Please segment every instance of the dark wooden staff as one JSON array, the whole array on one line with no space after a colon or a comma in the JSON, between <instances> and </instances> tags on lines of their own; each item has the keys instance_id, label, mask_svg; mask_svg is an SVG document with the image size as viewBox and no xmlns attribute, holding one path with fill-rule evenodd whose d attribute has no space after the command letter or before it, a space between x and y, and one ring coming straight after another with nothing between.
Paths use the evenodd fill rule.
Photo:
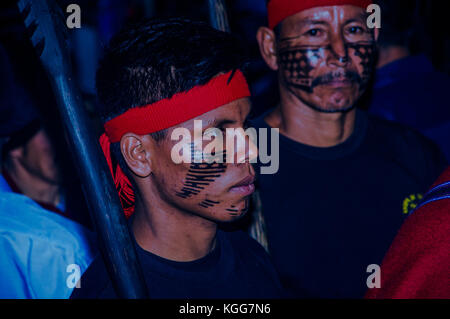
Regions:
<instances>
[{"instance_id":1,"label":"dark wooden staff","mask_svg":"<svg viewBox=\"0 0 450 319\"><path fill-rule=\"evenodd\" d=\"M209 14L210 22L211 26L215 28L216 29L227 32L230 32L230 28L227 15L226 6L224 0L208 0Z\"/></svg>"},{"instance_id":2,"label":"dark wooden staff","mask_svg":"<svg viewBox=\"0 0 450 319\"><path fill-rule=\"evenodd\" d=\"M30 34L31 40L49 77L57 103L58 109L65 128L65 135L83 185L84 194L88 204L91 216L97 232L101 251L106 263L116 291L119 297L132 299L148 297L143 274L136 253L122 208L108 167L97 139L88 122L88 117L78 90L75 84L70 65L70 57L66 40L66 31L65 18L61 10L53 0L19 0L18 6L24 18L24 22Z\"/></svg>"}]
</instances>

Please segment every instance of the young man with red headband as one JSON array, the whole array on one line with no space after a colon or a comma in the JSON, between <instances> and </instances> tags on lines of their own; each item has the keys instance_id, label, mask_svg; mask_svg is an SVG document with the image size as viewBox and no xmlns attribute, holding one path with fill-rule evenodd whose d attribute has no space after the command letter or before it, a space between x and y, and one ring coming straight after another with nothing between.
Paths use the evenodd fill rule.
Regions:
<instances>
[{"instance_id":1,"label":"young man with red headband","mask_svg":"<svg viewBox=\"0 0 450 319\"><path fill-rule=\"evenodd\" d=\"M249 161L254 148L249 147L245 160L232 163L197 161L176 164L172 157L173 148L179 141L179 136L172 134L175 129L183 129L194 135L195 121L202 121L204 133L210 127L224 135L226 129L242 129L250 108L248 86L240 68L244 62L239 43L229 34L215 30L204 24L177 19L149 21L119 33L111 42L97 74L97 89L102 106L100 113L105 129L101 142L115 179L130 225L151 298L266 298L281 297L282 291L276 272L263 248L244 233L218 230L218 224L237 220L246 213L250 196L254 189L254 170ZM74 291L72 298L113 298L117 296L113 288L102 258L97 258L81 280L81 288Z\"/></svg>"},{"instance_id":2,"label":"young man with red headband","mask_svg":"<svg viewBox=\"0 0 450 319\"><path fill-rule=\"evenodd\" d=\"M396 233L410 209L428 188L445 167L445 161L439 150L427 140L412 130L368 115L357 107L370 82L378 30L368 28L366 7L372 3L366 0L269 0L268 5L269 26L259 28L257 35L261 54L267 65L278 74L280 101L276 107L252 122L257 128L280 128L279 155L279 171L273 175L262 175L258 178L270 252L283 284L295 297L361 298L367 289L368 266L380 263Z\"/></svg>"}]
</instances>

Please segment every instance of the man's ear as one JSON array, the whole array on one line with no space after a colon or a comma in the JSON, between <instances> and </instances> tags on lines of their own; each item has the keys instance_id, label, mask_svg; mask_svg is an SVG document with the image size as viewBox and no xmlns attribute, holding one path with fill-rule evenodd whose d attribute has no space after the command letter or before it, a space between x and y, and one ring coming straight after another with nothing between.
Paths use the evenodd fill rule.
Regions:
<instances>
[{"instance_id":1,"label":"man's ear","mask_svg":"<svg viewBox=\"0 0 450 319\"><path fill-rule=\"evenodd\" d=\"M259 46L260 52L264 60L269 67L270 68L275 71L278 70L278 67L276 51L276 37L274 31L266 27L260 27L257 32L256 36Z\"/></svg>"},{"instance_id":2,"label":"man's ear","mask_svg":"<svg viewBox=\"0 0 450 319\"><path fill-rule=\"evenodd\" d=\"M151 155L152 151L148 135L137 135L132 133L128 133L121 137L120 148L122 155L130 170L136 175L143 178L148 176L152 173Z\"/></svg>"}]
</instances>

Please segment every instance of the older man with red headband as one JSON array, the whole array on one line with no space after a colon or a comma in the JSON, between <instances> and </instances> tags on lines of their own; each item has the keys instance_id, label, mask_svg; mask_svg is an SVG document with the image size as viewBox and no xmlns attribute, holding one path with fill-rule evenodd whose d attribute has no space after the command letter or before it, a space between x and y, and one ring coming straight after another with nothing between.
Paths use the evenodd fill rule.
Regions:
<instances>
[{"instance_id":1,"label":"older man with red headband","mask_svg":"<svg viewBox=\"0 0 450 319\"><path fill-rule=\"evenodd\" d=\"M368 115L356 107L362 104L362 97L370 83L375 56L378 31L368 27L366 7L372 3L366 0L269 0L268 5L268 27L261 27L256 34L261 54L267 65L278 74L280 103L252 123L258 128L280 128L279 155L279 171L273 175L260 175L259 184L270 252L285 287L296 297L361 298L372 278L381 274L371 272L381 261L402 222L445 166L445 160L439 150L425 138L409 129Z\"/></svg>"},{"instance_id":2,"label":"older man with red headband","mask_svg":"<svg viewBox=\"0 0 450 319\"><path fill-rule=\"evenodd\" d=\"M250 94L244 75L239 69L243 62L240 44L229 34L215 30L205 24L176 19L149 21L123 31L113 38L97 73L97 89L103 107L99 110L105 129L101 143L113 174L130 226L151 298L276 298L282 296L282 288L268 255L260 245L244 233L219 230L218 224L234 221L245 215L249 206L249 197L254 190L254 170L249 161L255 147L249 147L244 159L231 163L218 160L230 150L218 148L214 153L216 160L207 160L212 153L204 152L200 143L186 141L192 161L177 163L173 157L174 146L188 137L177 134L175 129L195 137L196 121L201 121L203 130L200 134L219 137L228 129L242 129L250 109L249 98ZM81 288L74 291L72 298L117 298L102 258L96 258L81 280Z\"/></svg>"}]
</instances>

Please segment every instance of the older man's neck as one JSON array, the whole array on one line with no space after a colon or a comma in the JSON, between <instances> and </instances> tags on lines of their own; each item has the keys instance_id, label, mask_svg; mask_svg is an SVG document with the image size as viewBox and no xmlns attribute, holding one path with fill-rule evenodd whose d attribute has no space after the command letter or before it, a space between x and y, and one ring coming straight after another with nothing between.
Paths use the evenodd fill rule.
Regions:
<instances>
[{"instance_id":1,"label":"older man's neck","mask_svg":"<svg viewBox=\"0 0 450 319\"><path fill-rule=\"evenodd\" d=\"M154 198L142 201L138 200L136 203L135 214L132 225L133 232L137 242L143 249L163 258L175 261L184 262L193 261L201 258L205 256L215 248L217 227L216 223L207 220L198 216L182 213L178 210L162 202L161 199Z\"/></svg>"},{"instance_id":2,"label":"older man's neck","mask_svg":"<svg viewBox=\"0 0 450 319\"><path fill-rule=\"evenodd\" d=\"M282 97L281 101L277 108L270 114L265 119L271 127L279 127L280 133L300 143L317 147L331 147L340 144L349 138L353 132L354 128L356 111L354 109L343 113L325 113L314 110L300 101Z\"/></svg>"}]
</instances>

